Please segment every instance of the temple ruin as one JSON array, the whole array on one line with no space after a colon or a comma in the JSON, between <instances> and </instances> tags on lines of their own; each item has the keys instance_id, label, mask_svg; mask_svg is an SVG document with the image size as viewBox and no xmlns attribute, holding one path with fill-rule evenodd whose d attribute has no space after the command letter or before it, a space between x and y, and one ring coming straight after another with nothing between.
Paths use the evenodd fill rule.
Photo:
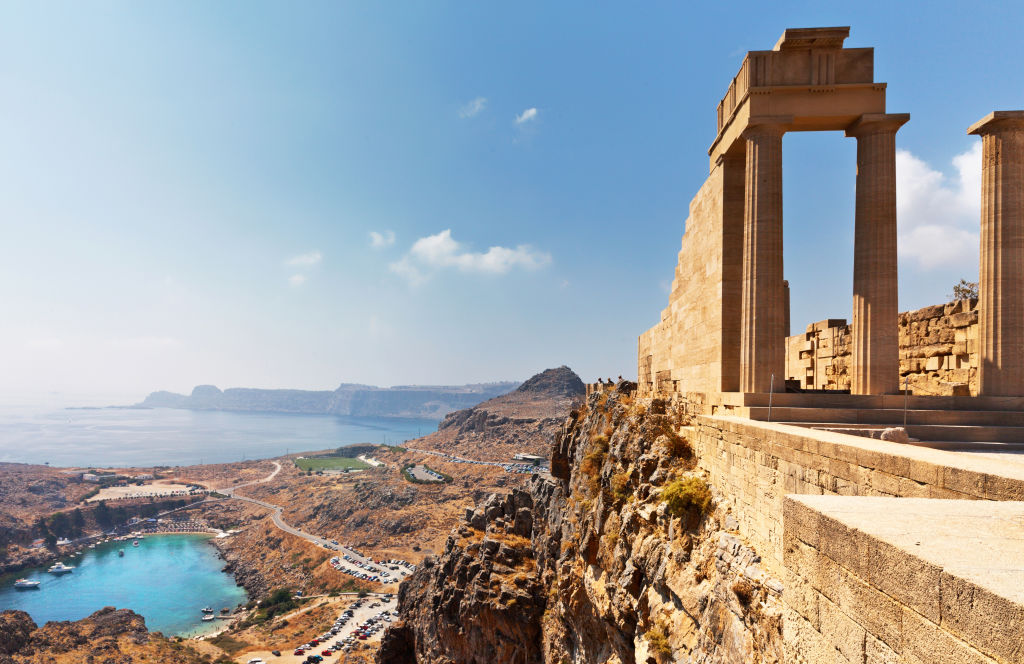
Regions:
<instances>
[{"instance_id":1,"label":"temple ruin","mask_svg":"<svg viewBox=\"0 0 1024 664\"><path fill-rule=\"evenodd\" d=\"M844 47L849 27L787 29L771 51L750 51L717 108L717 135L709 150L711 173L691 203L669 300L658 324L640 336L638 346L638 381L641 394L703 394L715 402L717 394L755 394L786 391L786 377L794 378L787 356L789 329L789 294L783 271L782 137L791 131L841 131L857 141L853 303L843 384L813 383L813 389L841 389L853 395L893 395L907 384L901 384L898 300L895 136L910 114L886 112L886 84L874 80L874 49ZM984 138L981 271L976 349L956 353L955 368L974 366L977 370L975 396L1024 397L1024 250L1024 111L994 112L969 129Z\"/></svg>"}]
</instances>

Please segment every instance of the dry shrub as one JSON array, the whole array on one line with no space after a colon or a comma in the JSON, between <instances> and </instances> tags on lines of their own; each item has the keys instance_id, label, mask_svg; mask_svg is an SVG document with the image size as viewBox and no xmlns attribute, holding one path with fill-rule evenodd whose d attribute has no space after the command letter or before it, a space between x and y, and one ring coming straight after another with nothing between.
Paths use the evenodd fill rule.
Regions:
<instances>
[{"instance_id":1,"label":"dry shrub","mask_svg":"<svg viewBox=\"0 0 1024 664\"><path fill-rule=\"evenodd\" d=\"M746 608L749 608L755 598L756 590L752 584L746 578L740 578L731 587L732 591L736 596L741 605Z\"/></svg>"},{"instance_id":2,"label":"dry shrub","mask_svg":"<svg viewBox=\"0 0 1024 664\"><path fill-rule=\"evenodd\" d=\"M673 517L692 516L704 516L710 507L712 500L710 489L705 481L698 477L689 477L687 478L673 481L662 492L661 498L667 505L667 512Z\"/></svg>"},{"instance_id":3,"label":"dry shrub","mask_svg":"<svg viewBox=\"0 0 1024 664\"><path fill-rule=\"evenodd\" d=\"M610 484L612 493L615 499L621 501L628 497L630 493L630 478L627 472L621 471L616 473L611 477Z\"/></svg>"},{"instance_id":4,"label":"dry shrub","mask_svg":"<svg viewBox=\"0 0 1024 664\"><path fill-rule=\"evenodd\" d=\"M663 625L659 623L647 631L644 636L653 651L659 660L663 660L671 656L672 650L667 631Z\"/></svg>"}]
</instances>

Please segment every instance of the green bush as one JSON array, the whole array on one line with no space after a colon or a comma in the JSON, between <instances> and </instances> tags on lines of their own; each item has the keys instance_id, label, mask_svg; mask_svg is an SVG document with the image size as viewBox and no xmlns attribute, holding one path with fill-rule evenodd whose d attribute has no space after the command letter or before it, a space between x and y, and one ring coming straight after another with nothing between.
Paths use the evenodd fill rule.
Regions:
<instances>
[{"instance_id":1,"label":"green bush","mask_svg":"<svg viewBox=\"0 0 1024 664\"><path fill-rule=\"evenodd\" d=\"M645 637L650 645L652 650L660 660L672 655L672 648L667 633L663 626L659 624L655 626L646 632Z\"/></svg>"},{"instance_id":2,"label":"green bush","mask_svg":"<svg viewBox=\"0 0 1024 664\"><path fill-rule=\"evenodd\" d=\"M630 479L628 473L623 471L614 474L611 478L610 484L613 495L617 500L625 500L628 496L630 492Z\"/></svg>"},{"instance_id":3,"label":"green bush","mask_svg":"<svg viewBox=\"0 0 1024 664\"><path fill-rule=\"evenodd\" d=\"M712 501L711 493L707 484L703 479L696 477L687 478L673 481L665 488L661 496L662 500L667 504L667 511L671 516L678 517L690 514L703 515L708 511Z\"/></svg>"}]
</instances>

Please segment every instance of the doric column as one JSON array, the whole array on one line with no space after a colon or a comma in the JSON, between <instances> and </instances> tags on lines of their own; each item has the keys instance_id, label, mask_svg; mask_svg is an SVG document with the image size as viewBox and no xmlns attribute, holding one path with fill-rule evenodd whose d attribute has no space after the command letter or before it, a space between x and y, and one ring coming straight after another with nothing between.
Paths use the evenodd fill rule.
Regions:
<instances>
[{"instance_id":1,"label":"doric column","mask_svg":"<svg viewBox=\"0 0 1024 664\"><path fill-rule=\"evenodd\" d=\"M909 114L870 114L862 116L846 131L846 135L857 139L857 159L851 365L851 393L856 394L884 394L897 392L899 388L897 240L895 152L895 134L909 118Z\"/></svg>"},{"instance_id":2,"label":"doric column","mask_svg":"<svg viewBox=\"0 0 1024 664\"><path fill-rule=\"evenodd\" d=\"M982 136L982 171L979 306L979 396L1024 396L1024 111L995 111L968 129L968 133Z\"/></svg>"},{"instance_id":3,"label":"doric column","mask_svg":"<svg viewBox=\"0 0 1024 664\"><path fill-rule=\"evenodd\" d=\"M742 134L746 145L742 275L742 301L740 345L740 390L744 392L768 392L772 373L780 390L784 384L784 344L787 331L784 327L782 178L782 138L785 131L781 125L768 123L751 126Z\"/></svg>"}]
</instances>

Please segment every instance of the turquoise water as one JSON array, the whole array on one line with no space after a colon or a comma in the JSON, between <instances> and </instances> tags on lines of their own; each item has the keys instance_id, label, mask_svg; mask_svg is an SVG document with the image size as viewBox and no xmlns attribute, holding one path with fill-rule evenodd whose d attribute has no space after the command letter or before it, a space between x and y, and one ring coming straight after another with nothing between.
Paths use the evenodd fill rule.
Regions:
<instances>
[{"instance_id":1,"label":"turquoise water","mask_svg":"<svg viewBox=\"0 0 1024 664\"><path fill-rule=\"evenodd\" d=\"M203 463L221 463L279 456L289 452L321 450L356 443L377 443L396 444L436 431L437 420L179 410L175 409L112 409L78 410L0 406L0 462L48 463L54 466L120 466L191 465Z\"/></svg>"},{"instance_id":2,"label":"turquoise water","mask_svg":"<svg viewBox=\"0 0 1024 664\"><path fill-rule=\"evenodd\" d=\"M232 576L221 571L224 563L203 535L160 535L145 537L136 548L129 542L114 542L99 545L76 557L64 559L65 564L76 566L74 572L58 576L47 573L44 568L20 571L17 575L0 578L0 610L19 609L28 612L38 625L53 620L78 620L105 606L131 609L145 617L148 629L170 635L190 635L212 631L224 625L224 621L201 622L201 608L208 606L219 612L222 607L232 607L249 601L245 590L235 584ZM42 582L38 590L15 590L12 584L21 577ZM117 549L124 549L125 555L119 558Z\"/></svg>"}]
</instances>

